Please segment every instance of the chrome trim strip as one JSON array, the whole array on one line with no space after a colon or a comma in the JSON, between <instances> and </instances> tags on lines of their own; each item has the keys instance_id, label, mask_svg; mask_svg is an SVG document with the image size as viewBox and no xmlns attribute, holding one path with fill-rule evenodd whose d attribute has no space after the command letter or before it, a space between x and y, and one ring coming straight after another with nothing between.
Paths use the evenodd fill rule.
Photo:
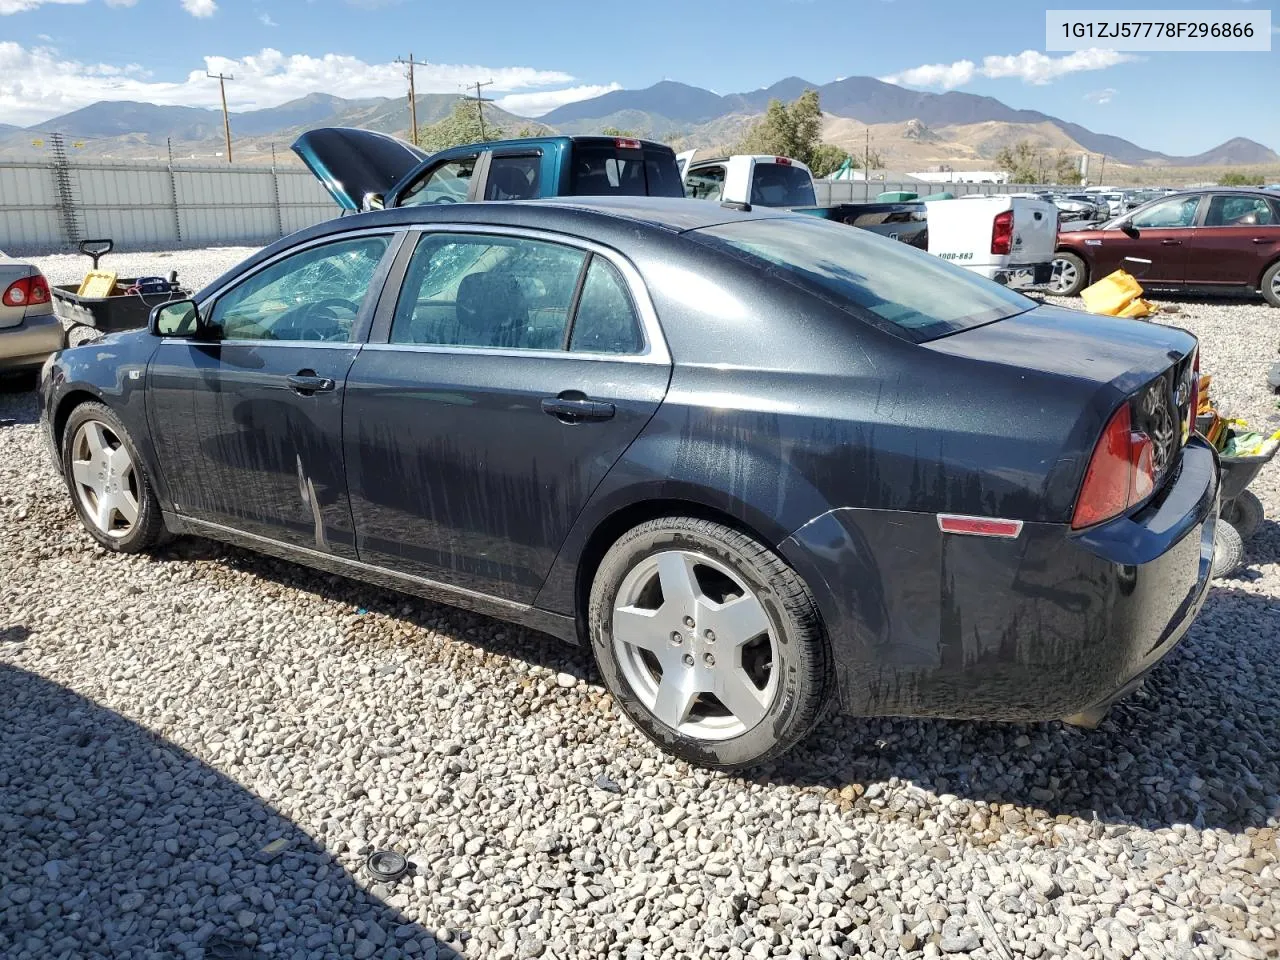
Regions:
<instances>
[{"instance_id":1,"label":"chrome trim strip","mask_svg":"<svg viewBox=\"0 0 1280 960\"><path fill-rule=\"evenodd\" d=\"M258 347L264 346L287 347L301 347L331 349L347 349L357 352L363 344L358 341L324 341L302 340L259 339L233 339L201 340L183 337L161 337L161 343L180 343L223 346L223 345Z\"/></svg>"},{"instance_id":2,"label":"chrome trim strip","mask_svg":"<svg viewBox=\"0 0 1280 960\"><path fill-rule=\"evenodd\" d=\"M516 614L524 614L533 610L531 606L491 595L370 564L263 536L213 522L178 514L179 518L183 524L220 532L226 536L268 545L304 557L309 557L326 564L337 564L368 574L396 579L431 590L464 598L480 603L505 608Z\"/></svg>"}]
</instances>

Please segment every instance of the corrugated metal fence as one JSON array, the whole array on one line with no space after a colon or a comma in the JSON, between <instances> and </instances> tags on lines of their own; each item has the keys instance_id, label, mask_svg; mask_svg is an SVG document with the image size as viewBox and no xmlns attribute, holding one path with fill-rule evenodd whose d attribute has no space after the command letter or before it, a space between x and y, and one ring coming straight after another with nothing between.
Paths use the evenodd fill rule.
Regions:
<instances>
[{"instance_id":1,"label":"corrugated metal fence","mask_svg":"<svg viewBox=\"0 0 1280 960\"><path fill-rule=\"evenodd\" d=\"M120 249L145 249L263 243L337 215L340 209L311 173L303 168L193 166L146 162L79 161L62 163L43 161L0 161L0 248L11 254L33 254L73 248L79 239L111 237Z\"/></svg>"},{"instance_id":2,"label":"corrugated metal fence","mask_svg":"<svg viewBox=\"0 0 1280 960\"><path fill-rule=\"evenodd\" d=\"M79 239L111 237L120 249L157 249L266 242L339 214L339 208L312 174L302 167L195 166L139 161L74 161L0 161L0 249L17 256L72 249ZM817 201L823 205L874 200L878 193L901 190L922 193L947 190L958 196L1029 191L1035 186L1002 184L932 184L874 181L817 181Z\"/></svg>"}]
</instances>

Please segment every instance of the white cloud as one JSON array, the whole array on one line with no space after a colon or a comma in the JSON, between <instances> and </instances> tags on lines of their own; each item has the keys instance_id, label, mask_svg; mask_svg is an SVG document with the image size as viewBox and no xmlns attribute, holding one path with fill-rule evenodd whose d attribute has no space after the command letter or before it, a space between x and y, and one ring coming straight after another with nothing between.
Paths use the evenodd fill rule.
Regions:
<instances>
[{"instance_id":1,"label":"white cloud","mask_svg":"<svg viewBox=\"0 0 1280 960\"><path fill-rule=\"evenodd\" d=\"M0 16L9 15L33 10L44 4L84 4L89 0L0 0Z\"/></svg>"},{"instance_id":2,"label":"white cloud","mask_svg":"<svg viewBox=\"0 0 1280 960\"><path fill-rule=\"evenodd\" d=\"M909 86L939 87L947 90L968 84L978 76L994 79L1016 78L1033 85L1045 85L1062 76L1078 72L1099 70L1138 59L1132 55L1112 50L1092 48L1073 52L1061 57L1052 57L1035 50L1027 50L1015 55L985 57L980 67L970 60L959 60L952 63L923 65L880 78L886 82Z\"/></svg>"},{"instance_id":3,"label":"white cloud","mask_svg":"<svg viewBox=\"0 0 1280 960\"><path fill-rule=\"evenodd\" d=\"M512 94L499 98L495 102L502 109L520 116L535 117L541 116L562 105L587 99L621 89L621 85L614 82L606 85L583 85L561 89L519 94Z\"/></svg>"},{"instance_id":4,"label":"white cloud","mask_svg":"<svg viewBox=\"0 0 1280 960\"><path fill-rule=\"evenodd\" d=\"M184 10L195 18L207 18L212 17L217 10L217 3L213 0L181 0L181 4Z\"/></svg>"},{"instance_id":5,"label":"white cloud","mask_svg":"<svg viewBox=\"0 0 1280 960\"><path fill-rule=\"evenodd\" d=\"M135 6L138 0L104 0L107 6L115 8L129 8Z\"/></svg>"},{"instance_id":6,"label":"white cloud","mask_svg":"<svg viewBox=\"0 0 1280 960\"><path fill-rule=\"evenodd\" d=\"M1109 104L1112 100L1117 91L1113 88L1104 88L1104 89L1088 92L1083 98L1097 105L1102 105Z\"/></svg>"},{"instance_id":7,"label":"white cloud","mask_svg":"<svg viewBox=\"0 0 1280 960\"><path fill-rule=\"evenodd\" d=\"M157 80L138 64L118 65L69 61L50 46L25 47L13 41L0 41L0 122L29 125L101 100L134 100L166 105L213 107L219 106L218 84L206 78L206 72L234 75L236 80L227 84L228 104L234 111L275 106L315 91L351 98L404 95L404 67L393 62L371 64L346 54L288 55L269 47L241 59L205 56L205 66L176 81ZM433 64L418 67L415 86L420 93L457 93L459 87L478 76L492 77L498 94L573 83L574 77L568 73L521 67Z\"/></svg>"},{"instance_id":8,"label":"white cloud","mask_svg":"<svg viewBox=\"0 0 1280 960\"><path fill-rule=\"evenodd\" d=\"M264 12L258 15L259 22L268 27L277 27L278 23L272 19L269 13Z\"/></svg>"}]
</instances>

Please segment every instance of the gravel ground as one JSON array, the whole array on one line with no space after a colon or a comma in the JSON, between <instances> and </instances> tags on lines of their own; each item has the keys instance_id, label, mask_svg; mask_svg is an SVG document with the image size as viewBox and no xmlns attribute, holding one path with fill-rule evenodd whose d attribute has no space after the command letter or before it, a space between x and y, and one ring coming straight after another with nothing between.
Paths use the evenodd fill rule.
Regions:
<instances>
[{"instance_id":1,"label":"gravel ground","mask_svg":"<svg viewBox=\"0 0 1280 960\"><path fill-rule=\"evenodd\" d=\"M0 394L0 463L0 857L0 955L7 957L408 957L580 958L905 956L1186 958L1279 956L1280 750L1276 724L1280 690L1280 526L1271 521L1251 544L1248 568L1217 585L1190 636L1100 728L833 718L786 760L745 777L707 773L659 755L611 705L587 653L494 621L199 540L183 540L149 557L108 555L77 527L64 489L45 464L30 394ZM1275 430L1277 410L1264 382L1278 313L1258 305L1182 303L1174 321L1199 333L1221 407ZM413 874L388 886L371 880L362 861L376 847L410 855ZM174 256L185 278L215 274L248 251L220 250ZM1255 485L1271 515L1280 510L1275 470ZM53 280L82 269L78 261L51 257L42 263Z\"/></svg>"}]
</instances>

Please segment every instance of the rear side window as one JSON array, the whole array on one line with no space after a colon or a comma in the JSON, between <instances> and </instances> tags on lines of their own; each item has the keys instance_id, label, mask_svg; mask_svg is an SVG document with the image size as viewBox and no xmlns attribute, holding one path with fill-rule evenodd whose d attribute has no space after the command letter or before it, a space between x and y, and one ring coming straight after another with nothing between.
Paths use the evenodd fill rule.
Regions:
<instances>
[{"instance_id":1,"label":"rear side window","mask_svg":"<svg viewBox=\"0 0 1280 960\"><path fill-rule=\"evenodd\" d=\"M669 150L646 148L642 150L620 149L608 144L585 144L574 146L572 161L570 194L580 196L659 196L680 197L684 195L674 154Z\"/></svg>"},{"instance_id":2,"label":"rear side window","mask_svg":"<svg viewBox=\"0 0 1280 960\"><path fill-rule=\"evenodd\" d=\"M510 156L496 156L492 157L484 194L484 200L514 200L533 199L539 197L541 157L536 155Z\"/></svg>"},{"instance_id":3,"label":"rear side window","mask_svg":"<svg viewBox=\"0 0 1280 960\"><path fill-rule=\"evenodd\" d=\"M426 234L420 239L406 274L392 323L390 341L400 343L544 350L562 350L571 304L586 254L578 249L528 238L465 234Z\"/></svg>"},{"instance_id":4,"label":"rear side window","mask_svg":"<svg viewBox=\"0 0 1280 960\"><path fill-rule=\"evenodd\" d=\"M636 354L643 349L643 340L635 310L622 278L616 268L606 260L596 255L590 263L573 324L569 347L571 351L614 354Z\"/></svg>"},{"instance_id":5,"label":"rear side window","mask_svg":"<svg viewBox=\"0 0 1280 960\"><path fill-rule=\"evenodd\" d=\"M1278 223L1271 205L1265 198L1243 195L1216 195L1211 198L1204 222L1205 227L1242 226L1270 226Z\"/></svg>"},{"instance_id":6,"label":"rear side window","mask_svg":"<svg viewBox=\"0 0 1280 960\"><path fill-rule=\"evenodd\" d=\"M774 219L740 220L692 231L685 235L719 249L842 308L876 326L913 341L921 342L1025 312L1035 306L1035 302L1006 288L907 245L861 230L805 216L785 216Z\"/></svg>"},{"instance_id":7,"label":"rear side window","mask_svg":"<svg viewBox=\"0 0 1280 960\"><path fill-rule=\"evenodd\" d=\"M802 168L774 163L758 163L754 166L750 201L753 205L772 206L811 206L817 204L810 174Z\"/></svg>"}]
</instances>

